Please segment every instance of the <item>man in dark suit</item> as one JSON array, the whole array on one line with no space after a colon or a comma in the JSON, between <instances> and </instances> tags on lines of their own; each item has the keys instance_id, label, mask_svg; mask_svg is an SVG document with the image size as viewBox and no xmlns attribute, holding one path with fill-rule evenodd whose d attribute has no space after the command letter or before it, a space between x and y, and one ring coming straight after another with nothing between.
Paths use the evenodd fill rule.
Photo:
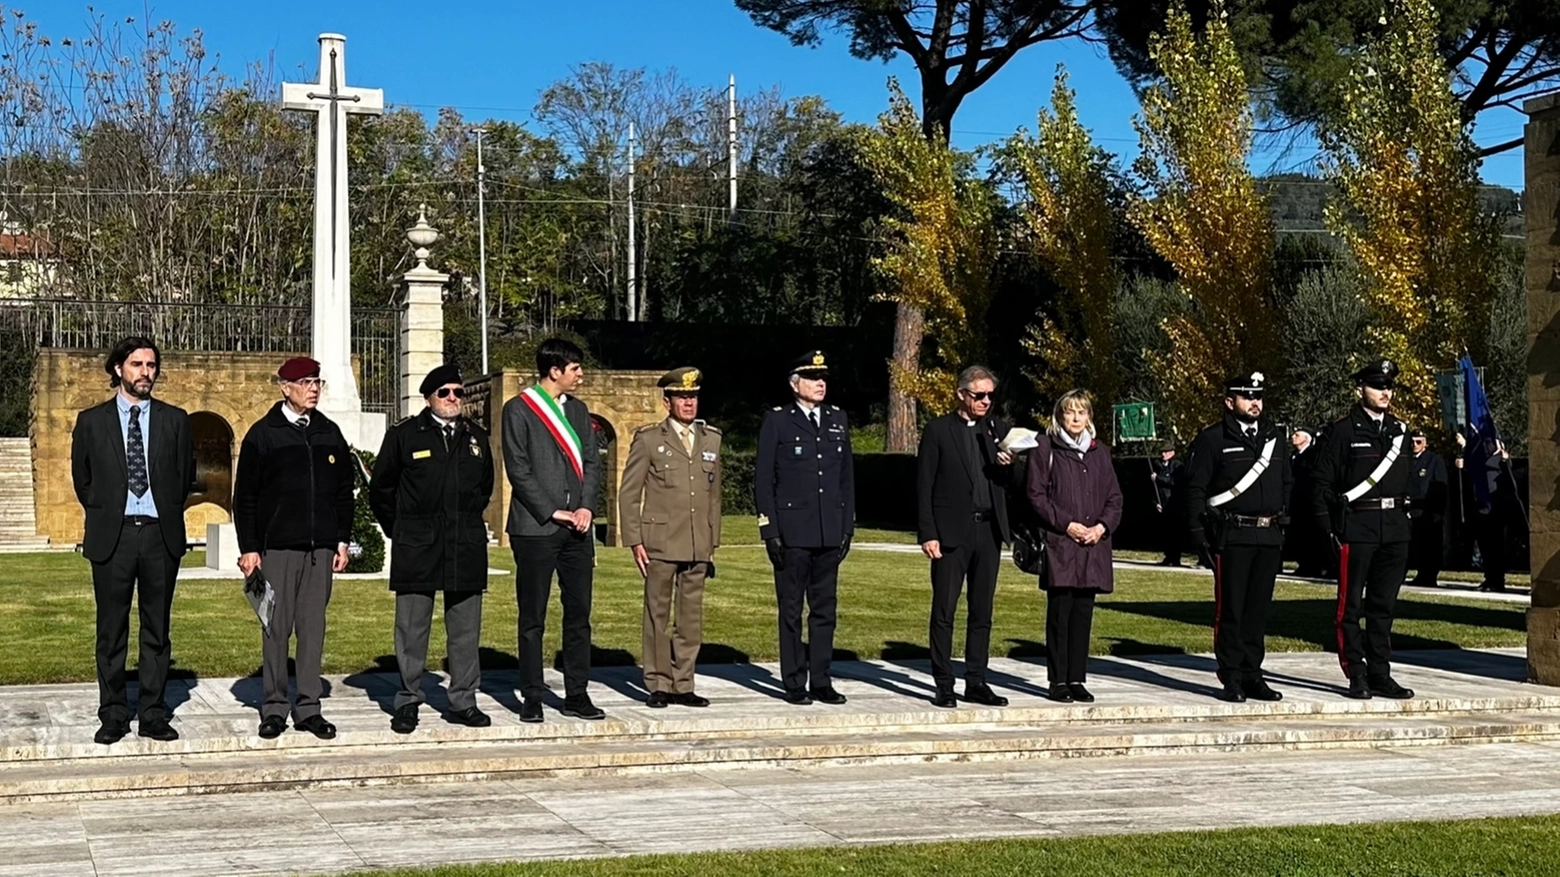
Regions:
<instances>
[{"instance_id":1,"label":"man in dark suit","mask_svg":"<svg viewBox=\"0 0 1560 877\"><path fill-rule=\"evenodd\" d=\"M1184 486L1185 464L1176 457L1176 448L1173 440L1166 439L1159 448L1160 458L1151 462L1151 477L1155 488L1158 523L1164 546L1164 556L1160 565L1180 567L1181 563L1183 533L1186 528L1183 518L1185 503L1182 495Z\"/></svg>"},{"instance_id":2,"label":"man in dark suit","mask_svg":"<svg viewBox=\"0 0 1560 877\"><path fill-rule=\"evenodd\" d=\"M592 721L606 717L591 701L587 693L591 654L591 612L594 555L593 522L602 484L602 466L587 406L572 394L583 381L583 350L566 339L544 340L536 354L538 382L504 405L502 441L506 475L513 489L506 528L517 565L519 680L522 699L520 718L525 722L542 722L543 668L542 642L553 574L556 570L562 608L562 650L565 693L563 714Z\"/></svg>"},{"instance_id":3,"label":"man in dark suit","mask_svg":"<svg viewBox=\"0 0 1560 877\"><path fill-rule=\"evenodd\" d=\"M965 658L965 700L986 706L1005 707L1009 700L994 693L986 681L994 597L1003 543L1010 540L1005 491L1012 456L996 447L1010 427L991 412L996 379L984 366L972 365L959 374L956 411L929 421L923 433L917 457L918 541L931 563L932 601L929 628L931 663L936 690L933 705L950 709L957 705L951 659L953 621L965 579L969 579Z\"/></svg>"},{"instance_id":4,"label":"man in dark suit","mask_svg":"<svg viewBox=\"0 0 1560 877\"><path fill-rule=\"evenodd\" d=\"M1413 523L1410 547L1410 565L1417 571L1411 585L1433 587L1438 585L1438 576L1441 569L1445 539L1444 527L1449 497L1449 479L1446 464L1439 455L1428 449L1426 434L1421 430L1415 429L1410 434L1414 453L1410 497L1420 513Z\"/></svg>"},{"instance_id":5,"label":"man in dark suit","mask_svg":"<svg viewBox=\"0 0 1560 877\"><path fill-rule=\"evenodd\" d=\"M85 511L84 556L91 562L97 611L95 656L100 694L98 744L111 745L129 732L126 672L130 605L138 589L140 625L138 735L162 741L177 740L164 697L171 652L169 633L171 606L180 560L187 548L183 506L193 486L195 463L188 415L184 410L151 398L160 370L160 354L154 342L144 337L128 337L115 346L105 365L115 397L80 413L72 435L72 473L75 492Z\"/></svg>"},{"instance_id":6,"label":"man in dark suit","mask_svg":"<svg viewBox=\"0 0 1560 877\"><path fill-rule=\"evenodd\" d=\"M767 411L761 425L755 465L755 503L760 533L774 569L779 621L779 644L785 701L796 705L846 703L846 698L834 689L829 671L833 648L838 568L848 552L854 528L855 509L852 451L846 414L836 406L823 404L827 389L828 364L822 351L810 351L791 363L789 377L794 403ZM804 598L807 605L808 643L802 643L800 621Z\"/></svg>"}]
</instances>

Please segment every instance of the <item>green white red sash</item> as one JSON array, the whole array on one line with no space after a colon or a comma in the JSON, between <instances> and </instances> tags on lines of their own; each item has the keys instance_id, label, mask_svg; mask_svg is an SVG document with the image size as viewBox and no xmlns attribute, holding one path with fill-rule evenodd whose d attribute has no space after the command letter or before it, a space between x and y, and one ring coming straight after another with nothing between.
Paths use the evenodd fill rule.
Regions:
<instances>
[{"instance_id":1,"label":"green white red sash","mask_svg":"<svg viewBox=\"0 0 1560 877\"><path fill-rule=\"evenodd\" d=\"M583 461L580 439L555 399L538 385L534 385L521 393L519 398L544 424L573 468L578 478L583 484Z\"/></svg>"}]
</instances>

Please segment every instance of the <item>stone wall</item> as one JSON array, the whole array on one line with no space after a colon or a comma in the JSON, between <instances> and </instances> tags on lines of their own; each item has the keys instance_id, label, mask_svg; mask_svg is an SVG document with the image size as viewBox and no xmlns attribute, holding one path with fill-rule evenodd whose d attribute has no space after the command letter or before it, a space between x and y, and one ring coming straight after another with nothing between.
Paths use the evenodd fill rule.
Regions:
<instances>
[{"instance_id":1,"label":"stone wall","mask_svg":"<svg viewBox=\"0 0 1560 877\"><path fill-rule=\"evenodd\" d=\"M207 438L197 450L198 472L210 494L193 494L184 512L191 540L203 540L206 522L228 522L231 494L232 468L244 433L280 396L273 377L279 364L294 353L181 353L165 352L156 397L191 412L193 422L205 421L199 432ZM103 366L105 351L46 349L39 352L33 392L33 423L31 429L35 505L39 532L58 545L77 545L83 536L83 514L71 484L70 461L71 434L78 411L110 399L111 393ZM225 462L221 457L222 424L232 431ZM197 418L202 411L212 416Z\"/></svg>"},{"instance_id":2,"label":"stone wall","mask_svg":"<svg viewBox=\"0 0 1560 877\"><path fill-rule=\"evenodd\" d=\"M617 497L630 439L637 429L660 421L666 415L657 382L663 373L656 371L606 370L588 372L579 395L600 425L606 490L605 508L599 510L598 526L605 529L604 537L607 545L618 545ZM503 545L509 544L504 531L512 490L504 474L502 444L502 410L505 402L515 397L533 382L532 376L516 371L503 371L484 379L467 383L470 390L466 400L466 414L491 431L492 450L497 466L497 484L486 514L487 524Z\"/></svg>"},{"instance_id":3,"label":"stone wall","mask_svg":"<svg viewBox=\"0 0 1560 877\"><path fill-rule=\"evenodd\" d=\"M1528 655L1530 680L1549 685L1560 685L1560 93L1529 100L1524 108L1529 116L1525 131L1526 298L1528 317L1530 419L1529 423L1532 599L1528 614Z\"/></svg>"}]
</instances>

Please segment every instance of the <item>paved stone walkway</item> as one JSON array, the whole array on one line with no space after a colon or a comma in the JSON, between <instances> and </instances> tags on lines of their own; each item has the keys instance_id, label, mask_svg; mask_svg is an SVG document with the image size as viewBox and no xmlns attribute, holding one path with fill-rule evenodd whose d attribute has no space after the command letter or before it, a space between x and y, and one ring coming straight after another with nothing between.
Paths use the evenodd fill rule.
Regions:
<instances>
[{"instance_id":1,"label":"paved stone walkway","mask_svg":"<svg viewBox=\"0 0 1560 877\"><path fill-rule=\"evenodd\" d=\"M0 876L148 875L167 877L331 873L464 862L984 838L1047 837L1248 826L1432 819L1560 812L1560 742L1372 750L1244 753L966 764L831 766L612 777L534 778L454 784L313 790L0 807Z\"/></svg>"}]
</instances>

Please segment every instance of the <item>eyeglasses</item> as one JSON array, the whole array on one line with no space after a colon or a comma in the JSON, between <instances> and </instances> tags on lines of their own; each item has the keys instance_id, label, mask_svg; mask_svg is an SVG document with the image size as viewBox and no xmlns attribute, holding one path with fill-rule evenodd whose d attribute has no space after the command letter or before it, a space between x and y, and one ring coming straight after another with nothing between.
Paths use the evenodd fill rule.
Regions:
<instances>
[{"instance_id":1,"label":"eyeglasses","mask_svg":"<svg viewBox=\"0 0 1560 877\"><path fill-rule=\"evenodd\" d=\"M325 389L327 382L323 378L307 378L288 382L306 388L312 388Z\"/></svg>"},{"instance_id":2,"label":"eyeglasses","mask_svg":"<svg viewBox=\"0 0 1560 877\"><path fill-rule=\"evenodd\" d=\"M976 392L968 390L961 391L971 399L975 401L986 401L994 395L992 391Z\"/></svg>"},{"instance_id":3,"label":"eyeglasses","mask_svg":"<svg viewBox=\"0 0 1560 877\"><path fill-rule=\"evenodd\" d=\"M445 399L452 396L458 399L463 398L466 394L464 387L441 387L436 392L437 398Z\"/></svg>"}]
</instances>

